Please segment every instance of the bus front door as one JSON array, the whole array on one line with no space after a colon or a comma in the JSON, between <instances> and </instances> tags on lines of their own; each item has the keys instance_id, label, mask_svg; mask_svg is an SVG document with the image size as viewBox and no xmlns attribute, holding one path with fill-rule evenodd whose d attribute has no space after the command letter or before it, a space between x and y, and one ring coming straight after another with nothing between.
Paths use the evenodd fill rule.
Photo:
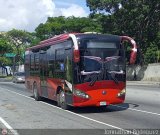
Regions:
<instances>
[{"instance_id":1,"label":"bus front door","mask_svg":"<svg viewBox=\"0 0 160 135\"><path fill-rule=\"evenodd\" d=\"M48 97L47 86L47 79L48 69L47 65L48 67L47 60L47 56L46 52L42 52L44 53L40 53L40 81L41 89L42 97L46 97L47 98Z\"/></svg>"},{"instance_id":2,"label":"bus front door","mask_svg":"<svg viewBox=\"0 0 160 135\"><path fill-rule=\"evenodd\" d=\"M66 98L65 96L66 100L66 103L70 105L74 104L73 103L73 97L72 93L73 95L72 91L73 79L73 74L72 59L72 52L73 52L71 48L66 48L65 51L65 60L64 58L65 62L65 80L67 85L65 86L68 87L65 94L66 94Z\"/></svg>"}]
</instances>

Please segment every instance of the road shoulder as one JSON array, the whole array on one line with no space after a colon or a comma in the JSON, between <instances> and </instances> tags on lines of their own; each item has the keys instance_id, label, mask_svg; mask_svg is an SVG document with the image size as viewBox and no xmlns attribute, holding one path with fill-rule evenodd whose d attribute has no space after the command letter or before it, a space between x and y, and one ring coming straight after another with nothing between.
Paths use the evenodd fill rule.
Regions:
<instances>
[{"instance_id":1,"label":"road shoulder","mask_svg":"<svg viewBox=\"0 0 160 135\"><path fill-rule=\"evenodd\" d=\"M156 86L160 87L160 82L148 81L127 81L127 85L131 85L142 86Z\"/></svg>"}]
</instances>

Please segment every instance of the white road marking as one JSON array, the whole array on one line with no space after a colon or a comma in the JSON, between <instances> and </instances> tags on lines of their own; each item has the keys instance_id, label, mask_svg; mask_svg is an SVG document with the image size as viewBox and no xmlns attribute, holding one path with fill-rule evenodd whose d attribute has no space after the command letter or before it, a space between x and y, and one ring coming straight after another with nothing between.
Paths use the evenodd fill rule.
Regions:
<instances>
[{"instance_id":1,"label":"white road marking","mask_svg":"<svg viewBox=\"0 0 160 135\"><path fill-rule=\"evenodd\" d=\"M51 105L51 104L45 102L39 101L39 102L47 105L51 107L56 108L60 110L62 110L69 113L76 115L82 118L87 119L94 122L104 125L106 125L106 126L121 130L132 134L136 134L135 133L128 130L123 129L119 127L106 123L93 119L79 114L66 110L63 109L59 107ZM6 91L16 94L20 96L26 97L26 98L34 100L33 98L29 97L19 93L11 91L12 90L5 89Z\"/></svg>"},{"instance_id":2,"label":"white road marking","mask_svg":"<svg viewBox=\"0 0 160 135\"><path fill-rule=\"evenodd\" d=\"M2 117L0 117L0 121L6 128L10 130L10 133L11 131L13 135L19 135L16 130L13 129Z\"/></svg>"},{"instance_id":3,"label":"white road marking","mask_svg":"<svg viewBox=\"0 0 160 135\"><path fill-rule=\"evenodd\" d=\"M6 89L5 88L6 91L19 95L24 97L27 98L34 100L34 98L27 96L24 95L10 90Z\"/></svg>"},{"instance_id":4,"label":"white road marking","mask_svg":"<svg viewBox=\"0 0 160 135\"><path fill-rule=\"evenodd\" d=\"M59 107L55 106L52 105L45 102L39 101L40 102L44 104L48 105L54 108L56 108L62 110L66 112L68 112L72 114L76 115L85 119L87 119L91 121L93 121L100 124L105 125L109 127L110 127L124 131L130 134L132 134L139 135L131 131L127 130L124 129L110 124L99 121L85 116L75 113L71 111L65 110Z\"/></svg>"},{"instance_id":5,"label":"white road marking","mask_svg":"<svg viewBox=\"0 0 160 135\"><path fill-rule=\"evenodd\" d=\"M126 109L132 110L136 111L150 114L155 115L156 115L160 116L160 114L158 113L151 112L147 111L141 110L130 108L124 107L117 105L110 105L113 106ZM34 98L30 97L24 95L10 90L6 89L4 89L10 92L14 93L21 96L34 100ZM49 105L53 107L55 107L59 109L63 110L65 110L60 108L60 107L50 105L50 104L40 101L39 102ZM73 113L74 112L68 111L69 112ZM76 115L80 115L75 113L74 113ZM67 111L66 109L65 111ZM82 114L81 116L83 116Z\"/></svg>"},{"instance_id":6,"label":"white road marking","mask_svg":"<svg viewBox=\"0 0 160 135\"><path fill-rule=\"evenodd\" d=\"M151 112L137 109L129 108L117 105L110 105L113 106L117 107L131 110L145 113L156 115L160 116L160 114L158 113Z\"/></svg>"},{"instance_id":7,"label":"white road marking","mask_svg":"<svg viewBox=\"0 0 160 135\"><path fill-rule=\"evenodd\" d=\"M67 112L69 112L70 113L78 116L89 120L92 121L96 122L97 123L101 124L114 128L122 130L125 130L119 127L114 126L103 122L99 121L93 119L79 114L66 110L63 109L59 107L55 106L52 105L45 102L39 101L42 103L50 106L64 111Z\"/></svg>"}]
</instances>

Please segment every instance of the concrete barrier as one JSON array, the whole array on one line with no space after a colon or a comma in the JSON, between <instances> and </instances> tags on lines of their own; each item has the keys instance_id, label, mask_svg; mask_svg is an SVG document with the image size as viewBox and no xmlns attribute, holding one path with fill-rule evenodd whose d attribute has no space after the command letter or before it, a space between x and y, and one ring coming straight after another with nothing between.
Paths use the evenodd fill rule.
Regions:
<instances>
[{"instance_id":1,"label":"concrete barrier","mask_svg":"<svg viewBox=\"0 0 160 135\"><path fill-rule=\"evenodd\" d=\"M127 66L126 72L127 74L127 80L133 81L131 80L142 81L153 81L160 82L160 63L153 63L155 64L143 65L145 66L135 65L131 65Z\"/></svg>"}]
</instances>

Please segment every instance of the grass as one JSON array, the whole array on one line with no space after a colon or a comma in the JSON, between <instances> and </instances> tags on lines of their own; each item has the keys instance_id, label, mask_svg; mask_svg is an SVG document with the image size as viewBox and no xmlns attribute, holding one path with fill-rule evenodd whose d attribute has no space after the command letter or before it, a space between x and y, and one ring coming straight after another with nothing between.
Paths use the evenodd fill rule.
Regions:
<instances>
[{"instance_id":1,"label":"grass","mask_svg":"<svg viewBox=\"0 0 160 135\"><path fill-rule=\"evenodd\" d=\"M12 80L13 77L12 76L8 76L0 75L0 78L4 78L8 80Z\"/></svg>"},{"instance_id":2,"label":"grass","mask_svg":"<svg viewBox=\"0 0 160 135\"><path fill-rule=\"evenodd\" d=\"M0 78L6 78L6 76L0 75Z\"/></svg>"}]
</instances>

